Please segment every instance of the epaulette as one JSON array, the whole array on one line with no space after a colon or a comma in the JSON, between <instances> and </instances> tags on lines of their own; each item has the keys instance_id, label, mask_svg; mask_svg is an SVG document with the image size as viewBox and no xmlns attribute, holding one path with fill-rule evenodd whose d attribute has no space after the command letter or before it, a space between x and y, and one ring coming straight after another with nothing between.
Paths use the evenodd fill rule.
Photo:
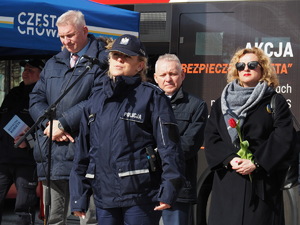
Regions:
<instances>
[{"instance_id":1,"label":"epaulette","mask_svg":"<svg viewBox=\"0 0 300 225\"><path fill-rule=\"evenodd\" d=\"M148 82L142 82L142 85L149 87L150 87L155 90L158 94L164 94L164 91L158 86L152 83Z\"/></svg>"}]
</instances>

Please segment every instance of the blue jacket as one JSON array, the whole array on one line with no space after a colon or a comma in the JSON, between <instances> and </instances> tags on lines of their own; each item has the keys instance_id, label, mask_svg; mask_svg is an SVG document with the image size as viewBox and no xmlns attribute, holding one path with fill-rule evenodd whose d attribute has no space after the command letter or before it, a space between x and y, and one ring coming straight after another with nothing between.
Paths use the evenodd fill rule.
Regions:
<instances>
[{"instance_id":1,"label":"blue jacket","mask_svg":"<svg viewBox=\"0 0 300 225\"><path fill-rule=\"evenodd\" d=\"M177 202L192 203L197 203L197 176L198 156L198 152L204 141L204 131L208 114L207 106L204 101L184 91L182 87L172 96L171 101L172 107L177 121L180 135L181 139L181 146L184 152L185 158L185 175L186 181L183 187L178 196Z\"/></svg>"},{"instance_id":2,"label":"blue jacket","mask_svg":"<svg viewBox=\"0 0 300 225\"><path fill-rule=\"evenodd\" d=\"M183 182L184 157L180 145L180 139L176 122L169 100L159 88L147 82L142 82L139 76L130 77L118 76L114 84L108 76L102 88L95 92L88 101L81 122L79 139L75 153L74 166L71 172L70 179L71 207L73 211L86 211L90 185L93 190L96 206L103 208L125 207L159 201L170 204L176 200L178 192ZM157 148L161 159L162 169L156 172L151 172L145 148L149 146Z\"/></svg>"},{"instance_id":3,"label":"blue jacket","mask_svg":"<svg viewBox=\"0 0 300 225\"><path fill-rule=\"evenodd\" d=\"M64 91L86 68L89 63L87 59L81 58L76 67L70 69L70 53L65 49L48 60L41 74L40 79L37 83L30 96L30 113L33 119L37 121L39 117L43 115L46 109L55 102ZM89 71L71 90L60 102L57 106L54 118L59 120L63 126L65 130L69 132L75 139L78 134L80 119L83 108L94 84L95 78L101 75L104 71L98 66L93 66ZM67 142L52 142L51 158L52 162L51 171L51 180L68 179L72 167L74 155L74 149L75 143ZM34 157L37 163L37 169L39 180L45 180L46 176L45 172L48 166L48 138L44 136L43 132L49 119L45 118L41 123L37 132L37 140L34 149ZM99 41L89 34L90 42L90 46L85 54L94 58L100 56L99 52L104 52L104 42Z\"/></svg>"}]
</instances>

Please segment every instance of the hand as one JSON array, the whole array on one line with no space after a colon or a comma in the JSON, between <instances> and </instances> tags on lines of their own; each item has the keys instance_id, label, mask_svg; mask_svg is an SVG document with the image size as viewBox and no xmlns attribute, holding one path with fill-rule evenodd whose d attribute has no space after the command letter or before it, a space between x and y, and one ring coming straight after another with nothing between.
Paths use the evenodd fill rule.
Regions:
<instances>
[{"instance_id":1,"label":"hand","mask_svg":"<svg viewBox=\"0 0 300 225\"><path fill-rule=\"evenodd\" d=\"M241 162L242 164L241 158L237 157L233 158L230 162L231 167L234 168L238 167Z\"/></svg>"},{"instance_id":2,"label":"hand","mask_svg":"<svg viewBox=\"0 0 300 225\"><path fill-rule=\"evenodd\" d=\"M27 146L26 142L24 140L23 142L19 144L18 148L26 148ZM14 143L15 145L24 134L21 134L14 139Z\"/></svg>"},{"instance_id":3,"label":"hand","mask_svg":"<svg viewBox=\"0 0 300 225\"><path fill-rule=\"evenodd\" d=\"M73 212L74 216L81 217L79 218L85 219L86 213L78 211L75 211Z\"/></svg>"},{"instance_id":4,"label":"hand","mask_svg":"<svg viewBox=\"0 0 300 225\"><path fill-rule=\"evenodd\" d=\"M168 204L161 202L160 201L160 205L155 207L154 210L162 210L167 209L172 207Z\"/></svg>"},{"instance_id":5,"label":"hand","mask_svg":"<svg viewBox=\"0 0 300 225\"><path fill-rule=\"evenodd\" d=\"M58 128L58 125L59 121L57 120L53 120L52 138L53 141L61 142L64 141L68 142L69 141L74 142L74 140L72 136L69 133ZM44 132L44 134L49 137L50 137L50 122L45 129Z\"/></svg>"},{"instance_id":6,"label":"hand","mask_svg":"<svg viewBox=\"0 0 300 225\"><path fill-rule=\"evenodd\" d=\"M27 127L23 132L14 139L14 144L15 144L20 140L18 139L22 138L25 134L30 128L31 127ZM26 148L27 146L27 144L24 140L23 142L19 144L18 148Z\"/></svg>"},{"instance_id":7,"label":"hand","mask_svg":"<svg viewBox=\"0 0 300 225\"><path fill-rule=\"evenodd\" d=\"M233 170L234 170L242 175L250 175L256 168L256 166L250 161L252 160L237 158L237 157L230 161L230 165L231 164Z\"/></svg>"}]
</instances>

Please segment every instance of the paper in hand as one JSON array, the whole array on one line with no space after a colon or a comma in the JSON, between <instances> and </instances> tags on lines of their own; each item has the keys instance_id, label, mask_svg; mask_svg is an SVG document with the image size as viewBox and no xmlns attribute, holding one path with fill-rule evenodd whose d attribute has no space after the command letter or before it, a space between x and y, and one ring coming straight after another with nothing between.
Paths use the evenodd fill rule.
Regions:
<instances>
[{"instance_id":1,"label":"paper in hand","mask_svg":"<svg viewBox=\"0 0 300 225\"><path fill-rule=\"evenodd\" d=\"M16 137L25 132L29 129L28 125L22 121L16 114L3 129L11 136L15 139Z\"/></svg>"}]
</instances>

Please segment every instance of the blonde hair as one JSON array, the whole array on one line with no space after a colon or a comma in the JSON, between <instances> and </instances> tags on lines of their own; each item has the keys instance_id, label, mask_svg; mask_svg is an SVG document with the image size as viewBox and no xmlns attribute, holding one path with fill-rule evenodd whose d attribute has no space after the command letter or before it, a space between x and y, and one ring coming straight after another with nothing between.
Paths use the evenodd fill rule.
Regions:
<instances>
[{"instance_id":1,"label":"blonde hair","mask_svg":"<svg viewBox=\"0 0 300 225\"><path fill-rule=\"evenodd\" d=\"M252 47L254 48L246 48L238 50L234 55L231 60L229 66L227 76L227 81L228 83L236 79L240 80L239 79L238 72L236 68L236 63L239 62L240 58L246 54L248 53L252 53L256 55L261 66L262 77L261 77L260 81L266 81L269 87L270 86L276 88L279 84L279 80L274 67L271 63L271 59L260 49L256 47Z\"/></svg>"},{"instance_id":2,"label":"blonde hair","mask_svg":"<svg viewBox=\"0 0 300 225\"><path fill-rule=\"evenodd\" d=\"M141 77L142 79L142 81L146 81L149 79L147 79L148 63L148 58L143 56L138 56L138 60L141 61L145 62L144 63L144 66L142 70L138 73Z\"/></svg>"},{"instance_id":3,"label":"blonde hair","mask_svg":"<svg viewBox=\"0 0 300 225\"><path fill-rule=\"evenodd\" d=\"M110 37L107 37L101 36L95 39L99 40L97 41L101 41L105 43L106 43L106 44L105 48L107 49L111 49L112 47L113 42L114 44L114 39Z\"/></svg>"}]
</instances>

